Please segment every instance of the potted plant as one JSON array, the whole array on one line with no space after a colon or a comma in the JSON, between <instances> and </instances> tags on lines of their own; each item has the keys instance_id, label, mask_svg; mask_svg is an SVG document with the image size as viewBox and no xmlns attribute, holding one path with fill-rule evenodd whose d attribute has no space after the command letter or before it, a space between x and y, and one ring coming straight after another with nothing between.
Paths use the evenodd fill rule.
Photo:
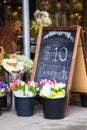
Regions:
<instances>
[{"instance_id":1,"label":"potted plant","mask_svg":"<svg viewBox=\"0 0 87 130\"><path fill-rule=\"evenodd\" d=\"M7 85L4 83L6 82L0 81L0 115L1 115L3 103L3 98L6 94L6 89Z\"/></svg>"},{"instance_id":2,"label":"potted plant","mask_svg":"<svg viewBox=\"0 0 87 130\"><path fill-rule=\"evenodd\" d=\"M11 83L10 82L10 87L15 97L15 105L18 117L19 116L31 116L33 115L34 107L34 101L35 97L39 90L38 84L37 83L33 81L28 81L26 84L24 81L17 79L17 80Z\"/></svg>"},{"instance_id":3,"label":"potted plant","mask_svg":"<svg viewBox=\"0 0 87 130\"><path fill-rule=\"evenodd\" d=\"M50 81L52 80L43 79L45 80L41 80L40 83L42 87L41 87L39 95L42 97L42 101L43 107L44 117L48 119L62 119L64 117L64 113L65 97L65 84L61 83L59 83L55 80L56 81Z\"/></svg>"}]
</instances>

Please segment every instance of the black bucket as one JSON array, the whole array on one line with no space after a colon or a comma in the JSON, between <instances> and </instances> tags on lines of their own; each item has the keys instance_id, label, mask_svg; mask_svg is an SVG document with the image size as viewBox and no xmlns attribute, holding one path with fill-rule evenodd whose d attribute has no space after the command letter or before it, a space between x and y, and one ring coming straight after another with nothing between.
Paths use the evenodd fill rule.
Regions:
<instances>
[{"instance_id":1,"label":"black bucket","mask_svg":"<svg viewBox=\"0 0 87 130\"><path fill-rule=\"evenodd\" d=\"M42 102L43 100L43 106L44 118L49 119L60 119L64 118L64 112L65 102L65 98L61 98L51 99L43 98Z\"/></svg>"},{"instance_id":2,"label":"black bucket","mask_svg":"<svg viewBox=\"0 0 87 130\"><path fill-rule=\"evenodd\" d=\"M0 116L2 112L3 101L3 97L0 97Z\"/></svg>"},{"instance_id":3,"label":"black bucket","mask_svg":"<svg viewBox=\"0 0 87 130\"><path fill-rule=\"evenodd\" d=\"M34 103L35 97L23 97L25 98L21 97L15 97L15 105L18 117L19 116L24 116L22 117L32 116L34 112Z\"/></svg>"},{"instance_id":4,"label":"black bucket","mask_svg":"<svg viewBox=\"0 0 87 130\"><path fill-rule=\"evenodd\" d=\"M81 103L82 108L83 107L87 107L87 95L82 94L80 95Z\"/></svg>"}]
</instances>

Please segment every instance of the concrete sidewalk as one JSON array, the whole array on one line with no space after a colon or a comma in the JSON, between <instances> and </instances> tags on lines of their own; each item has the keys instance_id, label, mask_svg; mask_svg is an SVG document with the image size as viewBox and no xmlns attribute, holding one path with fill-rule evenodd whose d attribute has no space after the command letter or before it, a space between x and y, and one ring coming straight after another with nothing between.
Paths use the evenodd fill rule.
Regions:
<instances>
[{"instance_id":1,"label":"concrete sidewalk","mask_svg":"<svg viewBox=\"0 0 87 130\"><path fill-rule=\"evenodd\" d=\"M67 117L63 118L65 119L51 120L45 119L43 115L42 105L40 104L36 104L38 105L35 105L34 115L30 117L20 117L16 115L16 111L13 112L8 110L4 110L2 111L2 115L0 117L0 130L87 130L87 108L81 107L80 105L76 106L78 105L69 105L68 109L68 113Z\"/></svg>"}]
</instances>

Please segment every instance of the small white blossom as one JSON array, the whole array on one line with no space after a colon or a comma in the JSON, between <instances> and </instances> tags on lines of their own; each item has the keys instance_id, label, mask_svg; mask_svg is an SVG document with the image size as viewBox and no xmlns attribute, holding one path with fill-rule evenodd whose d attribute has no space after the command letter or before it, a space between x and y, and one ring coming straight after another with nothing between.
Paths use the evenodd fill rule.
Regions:
<instances>
[{"instance_id":1,"label":"small white blossom","mask_svg":"<svg viewBox=\"0 0 87 130\"><path fill-rule=\"evenodd\" d=\"M51 90L51 85L48 83L46 83L42 88L40 95L48 96L50 94Z\"/></svg>"},{"instance_id":2,"label":"small white blossom","mask_svg":"<svg viewBox=\"0 0 87 130\"><path fill-rule=\"evenodd\" d=\"M34 14L35 19L37 16L37 18L40 17L40 10L36 10Z\"/></svg>"},{"instance_id":3,"label":"small white blossom","mask_svg":"<svg viewBox=\"0 0 87 130\"><path fill-rule=\"evenodd\" d=\"M23 63L23 71L26 72L30 72L31 73L32 72L33 64L33 60L32 60L27 57L23 55L19 55L15 54L14 56L16 60Z\"/></svg>"}]
</instances>

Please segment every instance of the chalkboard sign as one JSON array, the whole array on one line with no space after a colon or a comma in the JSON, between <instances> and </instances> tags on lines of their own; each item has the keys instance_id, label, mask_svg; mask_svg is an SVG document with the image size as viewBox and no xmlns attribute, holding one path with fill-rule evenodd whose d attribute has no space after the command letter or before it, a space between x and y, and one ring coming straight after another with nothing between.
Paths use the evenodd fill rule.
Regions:
<instances>
[{"instance_id":1,"label":"chalkboard sign","mask_svg":"<svg viewBox=\"0 0 87 130\"><path fill-rule=\"evenodd\" d=\"M38 37L36 50L34 62L34 66L32 74L32 79L38 82L38 84L40 80L43 79L57 80L59 82L65 83L66 85L66 91L67 93L70 92L70 89L72 81L73 74L75 62L77 51L78 43L79 43L81 27L48 27L44 27L40 29L39 35Z\"/></svg>"}]
</instances>

